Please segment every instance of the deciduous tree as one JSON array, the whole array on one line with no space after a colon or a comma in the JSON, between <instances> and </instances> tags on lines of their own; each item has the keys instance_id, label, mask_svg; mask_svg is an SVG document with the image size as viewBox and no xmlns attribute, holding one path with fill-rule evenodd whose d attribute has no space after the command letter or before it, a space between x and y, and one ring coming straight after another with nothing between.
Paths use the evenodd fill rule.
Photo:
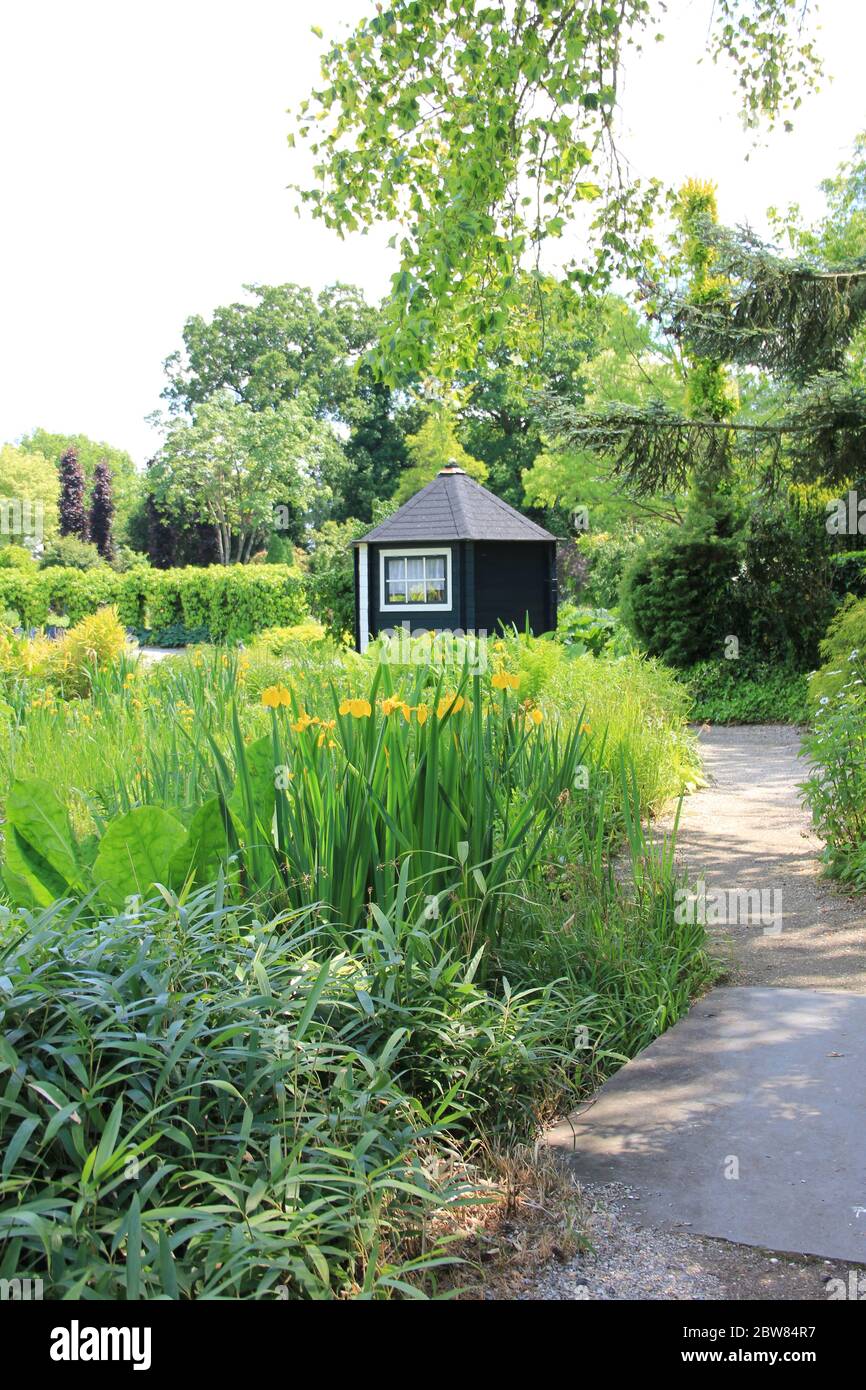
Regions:
<instances>
[{"instance_id":1,"label":"deciduous tree","mask_svg":"<svg viewBox=\"0 0 866 1390\"><path fill-rule=\"evenodd\" d=\"M149 470L149 484L155 501L162 507L178 505L186 518L209 523L214 529L221 564L245 563L274 528L289 529L305 514L326 485L324 480L343 454L330 426L313 418L297 400L256 410L224 393L198 407L192 419L178 417L167 422L165 444Z\"/></svg>"},{"instance_id":2,"label":"deciduous tree","mask_svg":"<svg viewBox=\"0 0 866 1390\"><path fill-rule=\"evenodd\" d=\"M109 561L113 558L115 551L113 532L113 522L115 509L112 493L112 475L107 461L104 459L97 462L91 498L89 525L90 538L103 558Z\"/></svg>"},{"instance_id":3,"label":"deciduous tree","mask_svg":"<svg viewBox=\"0 0 866 1390\"><path fill-rule=\"evenodd\" d=\"M61 455L59 462L60 495L59 502L59 532L61 536L73 536L82 541L88 541L88 519L85 504L85 482L77 450L74 446L68 446Z\"/></svg>"},{"instance_id":4,"label":"deciduous tree","mask_svg":"<svg viewBox=\"0 0 866 1390\"><path fill-rule=\"evenodd\" d=\"M658 35L670 7L661 0L517 0L512 4L480 4L475 0L394 0L369 8L348 38L328 44L322 59L323 81L299 109L298 130L314 153L316 182L300 191L312 213L341 234L395 222L400 263L374 363L384 380L395 382L434 366L441 379L473 364L477 343L506 330L511 306L520 298L520 268L537 267L545 243L559 239L581 206L595 211L586 257L568 265L568 274L583 283L604 276L614 263L631 267L645 260L645 241L658 184L635 180L618 154L615 131L619 75L625 50ZM802 30L803 0L707 0L710 52L733 63L746 124L774 120L799 101L799 89L816 75L815 51Z\"/></svg>"}]
</instances>

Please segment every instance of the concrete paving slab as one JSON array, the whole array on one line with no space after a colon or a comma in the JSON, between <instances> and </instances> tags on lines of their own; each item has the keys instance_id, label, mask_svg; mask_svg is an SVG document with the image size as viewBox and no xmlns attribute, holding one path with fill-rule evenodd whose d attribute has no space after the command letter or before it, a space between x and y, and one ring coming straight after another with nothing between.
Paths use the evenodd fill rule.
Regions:
<instances>
[{"instance_id":1,"label":"concrete paving slab","mask_svg":"<svg viewBox=\"0 0 866 1390\"><path fill-rule=\"evenodd\" d=\"M866 997L835 991L742 987L715 989L683 1019L607 1081L587 1107L549 1131L544 1140L568 1158L582 1182L624 1184L636 1191L635 1214L654 1224L776 1250L866 1263Z\"/></svg>"}]
</instances>

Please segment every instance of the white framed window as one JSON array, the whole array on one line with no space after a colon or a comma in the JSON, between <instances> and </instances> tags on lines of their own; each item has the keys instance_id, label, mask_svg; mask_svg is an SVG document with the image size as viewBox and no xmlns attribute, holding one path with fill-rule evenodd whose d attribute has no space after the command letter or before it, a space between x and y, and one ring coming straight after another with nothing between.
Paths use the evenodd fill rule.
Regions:
<instances>
[{"instance_id":1,"label":"white framed window","mask_svg":"<svg viewBox=\"0 0 866 1390\"><path fill-rule=\"evenodd\" d=\"M380 611L419 610L426 611L451 609L451 548L444 547L419 550L380 550Z\"/></svg>"}]
</instances>

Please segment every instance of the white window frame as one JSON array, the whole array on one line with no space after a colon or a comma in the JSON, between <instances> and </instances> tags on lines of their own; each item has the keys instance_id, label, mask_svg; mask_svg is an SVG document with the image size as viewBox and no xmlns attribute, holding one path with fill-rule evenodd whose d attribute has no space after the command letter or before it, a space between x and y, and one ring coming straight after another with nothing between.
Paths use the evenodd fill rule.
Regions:
<instances>
[{"instance_id":1,"label":"white window frame","mask_svg":"<svg viewBox=\"0 0 866 1390\"><path fill-rule=\"evenodd\" d=\"M452 552L450 547L424 547L414 548L383 549L379 551L380 612L447 611L452 610ZM401 604L387 602L386 571L386 559L414 559L434 556L446 556L446 593L449 601L442 603L427 603L409 602Z\"/></svg>"}]
</instances>

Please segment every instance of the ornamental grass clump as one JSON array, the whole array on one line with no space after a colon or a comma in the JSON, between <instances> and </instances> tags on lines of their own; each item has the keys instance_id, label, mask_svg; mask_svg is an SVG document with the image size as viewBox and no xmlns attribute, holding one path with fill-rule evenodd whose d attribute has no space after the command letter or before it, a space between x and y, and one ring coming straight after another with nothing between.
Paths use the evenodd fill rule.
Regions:
<instances>
[{"instance_id":1,"label":"ornamental grass clump","mask_svg":"<svg viewBox=\"0 0 866 1390\"><path fill-rule=\"evenodd\" d=\"M812 728L804 739L803 754L810 764L809 775L801 787L811 813L813 824L825 845L823 856L830 872L860 890L866 890L866 658L855 648L838 665L818 674L828 678L830 692L819 697Z\"/></svg>"},{"instance_id":2,"label":"ornamental grass clump","mask_svg":"<svg viewBox=\"0 0 866 1390\"><path fill-rule=\"evenodd\" d=\"M360 996L363 965L330 948L314 953L303 913L264 923L249 910L229 909L220 883L180 905L173 899L96 922L82 905L64 921L56 906L37 914L0 912L0 1082L0 1139L3 1155L0 1189L0 1274L42 1278L46 1297L120 1299L389 1297L418 1291L410 1282L442 1257L422 1236L429 1213L459 1193L446 1176L447 1130L460 1127L460 1107L440 1099L434 1116L400 1084L405 1026L382 1036Z\"/></svg>"}]
</instances>

